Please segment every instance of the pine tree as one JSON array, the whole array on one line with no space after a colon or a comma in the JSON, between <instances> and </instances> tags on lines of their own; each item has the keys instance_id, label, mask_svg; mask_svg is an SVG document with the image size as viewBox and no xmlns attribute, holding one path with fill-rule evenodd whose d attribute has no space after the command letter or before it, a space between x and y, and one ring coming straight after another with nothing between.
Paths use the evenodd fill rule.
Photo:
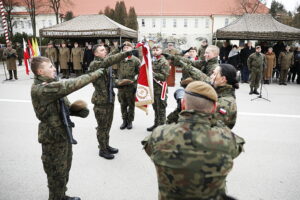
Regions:
<instances>
[{"instance_id":1,"label":"pine tree","mask_svg":"<svg viewBox=\"0 0 300 200\"><path fill-rule=\"evenodd\" d=\"M114 17L114 9L112 9L108 6L106 6L104 12L104 14L108 17L113 20L115 20Z\"/></svg>"},{"instance_id":2,"label":"pine tree","mask_svg":"<svg viewBox=\"0 0 300 200\"><path fill-rule=\"evenodd\" d=\"M64 18L65 21L72 20L70 19L74 18L73 12L71 11L67 11Z\"/></svg>"},{"instance_id":3,"label":"pine tree","mask_svg":"<svg viewBox=\"0 0 300 200\"><path fill-rule=\"evenodd\" d=\"M123 25L125 25L127 17L127 13L126 8L124 1L118 2L120 1L116 2L114 13L114 20L119 23Z\"/></svg>"},{"instance_id":4,"label":"pine tree","mask_svg":"<svg viewBox=\"0 0 300 200\"><path fill-rule=\"evenodd\" d=\"M129 28L130 28L134 30L138 30L138 25L137 18L134 7L130 7L128 15L126 22L126 26Z\"/></svg>"}]
</instances>

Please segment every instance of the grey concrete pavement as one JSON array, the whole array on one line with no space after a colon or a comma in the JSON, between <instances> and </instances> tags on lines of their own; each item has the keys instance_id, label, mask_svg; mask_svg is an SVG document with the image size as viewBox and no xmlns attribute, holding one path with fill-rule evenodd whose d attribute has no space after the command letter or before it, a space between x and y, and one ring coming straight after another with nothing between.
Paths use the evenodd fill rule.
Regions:
<instances>
[{"instance_id":1,"label":"grey concrete pavement","mask_svg":"<svg viewBox=\"0 0 300 200\"><path fill-rule=\"evenodd\" d=\"M246 140L245 151L235 160L233 169L228 178L228 194L243 200L300 200L300 161L299 157L300 151L300 133L299 129L300 117L300 85L292 84L285 86L274 84L264 86L263 95L269 98L271 102L262 100L250 101L255 95L248 95L249 89L249 84L241 84L241 88L237 90L238 118L234 131ZM68 194L80 196L84 200L152 200L157 199L158 188L157 190L156 174L154 166L142 149L140 141L149 134L145 129L153 124L153 109L149 107L149 116L140 110L136 109L136 115L132 130L121 131L118 126L122 123L119 104L116 99L115 105L114 118L111 134L111 145L121 150L114 160L108 161L98 157L96 134L96 122L92 108L89 117L85 119L73 118L76 126L73 131L79 145L73 145L73 163L71 171ZM47 199L48 194L46 176L43 170L41 159L41 147L37 140L37 128L38 122L33 111L30 99L30 87L33 80L26 76L24 71L20 71L18 81L2 81L4 76L0 65L0 185L0 200L28 199L39 200ZM82 99L89 102L94 88L90 85L68 96L71 101ZM169 88L168 113L172 111L176 104L173 98L174 88Z\"/></svg>"}]
</instances>

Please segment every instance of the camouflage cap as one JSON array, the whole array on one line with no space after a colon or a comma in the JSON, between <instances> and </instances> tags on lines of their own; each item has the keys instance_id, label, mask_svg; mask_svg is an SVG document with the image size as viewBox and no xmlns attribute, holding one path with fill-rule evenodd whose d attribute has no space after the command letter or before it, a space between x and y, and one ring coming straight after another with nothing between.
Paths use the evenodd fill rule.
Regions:
<instances>
[{"instance_id":1,"label":"camouflage cap","mask_svg":"<svg viewBox=\"0 0 300 200\"><path fill-rule=\"evenodd\" d=\"M154 44L152 47L152 49L162 49L162 46L159 44Z\"/></svg>"},{"instance_id":2,"label":"camouflage cap","mask_svg":"<svg viewBox=\"0 0 300 200\"><path fill-rule=\"evenodd\" d=\"M128 46L133 48L133 44L131 42L127 41L126 40L123 44L124 46Z\"/></svg>"},{"instance_id":3,"label":"camouflage cap","mask_svg":"<svg viewBox=\"0 0 300 200\"><path fill-rule=\"evenodd\" d=\"M188 84L188 85L185 90L185 94L186 93L190 95L198 97L207 99L211 101L215 102L219 99L218 98L217 94L214 88L210 85L204 82L200 81L195 81Z\"/></svg>"}]
</instances>

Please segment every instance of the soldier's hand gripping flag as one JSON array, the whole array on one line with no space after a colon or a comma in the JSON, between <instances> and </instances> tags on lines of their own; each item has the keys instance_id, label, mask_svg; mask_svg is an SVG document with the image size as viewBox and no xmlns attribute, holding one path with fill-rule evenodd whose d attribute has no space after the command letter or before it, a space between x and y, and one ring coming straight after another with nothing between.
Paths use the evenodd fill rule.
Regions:
<instances>
[{"instance_id":1,"label":"soldier's hand gripping flag","mask_svg":"<svg viewBox=\"0 0 300 200\"><path fill-rule=\"evenodd\" d=\"M146 43L138 43L136 47L137 48L142 47L142 55L143 55L138 78L137 83L137 87L135 101L135 106L143 110L147 113L147 107L149 104L153 104L154 101L153 96L153 83L152 66L152 62L151 58L149 45Z\"/></svg>"}]
</instances>

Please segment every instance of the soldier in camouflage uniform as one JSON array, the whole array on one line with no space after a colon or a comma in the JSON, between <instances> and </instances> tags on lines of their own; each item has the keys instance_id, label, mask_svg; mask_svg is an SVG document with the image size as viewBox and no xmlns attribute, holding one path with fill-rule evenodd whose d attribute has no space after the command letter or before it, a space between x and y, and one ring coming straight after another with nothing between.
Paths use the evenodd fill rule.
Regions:
<instances>
[{"instance_id":1,"label":"soldier in camouflage uniform","mask_svg":"<svg viewBox=\"0 0 300 200\"><path fill-rule=\"evenodd\" d=\"M31 70L35 75L34 82L31 89L31 95L33 107L37 117L40 121L38 131L38 140L42 145L42 159L44 170L47 175L49 192L49 200L81 200L77 197L68 197L65 193L67 190L66 184L67 186L72 160L72 145L68 141L66 128L63 123L61 116L61 108L59 102L60 98L70 110L70 115L82 117L87 117L89 113L86 104L78 109L73 109L75 105L71 105L66 96L71 93L85 86L98 78L103 73L102 70L98 70L89 74L78 77L78 78L62 82L56 80L56 70L49 59L45 57L33 57L31 64Z\"/></svg>"},{"instance_id":2,"label":"soldier in camouflage uniform","mask_svg":"<svg viewBox=\"0 0 300 200\"><path fill-rule=\"evenodd\" d=\"M187 86L185 90L184 102L186 110L181 112L178 124L173 124L161 126L155 129L151 135L144 139L142 143L147 153L155 165L158 178L159 196L159 200L224 200L226 197L225 189L226 185L226 178L233 166L233 159L237 157L241 152L243 148L244 140L236 135L220 121L216 123L212 123L211 118L215 108L217 99L217 95L214 89L208 84L199 81L195 81Z\"/></svg>"},{"instance_id":3,"label":"soldier in camouflage uniform","mask_svg":"<svg viewBox=\"0 0 300 200\"><path fill-rule=\"evenodd\" d=\"M95 89L91 100L94 105L94 111L98 126L97 127L97 137L99 145L99 156L108 159L113 159L114 155L112 154L118 153L118 149L109 146L109 134L112 123L113 118L114 106L114 93L112 87L113 80L112 73L112 65L118 63L127 57L132 55L132 51L120 53L107 57L107 53L106 48L102 45L95 45L93 49L94 57L95 55L94 61L92 61L89 67L89 71L94 71L104 66L110 69L104 69L104 74L94 82L93 85Z\"/></svg>"},{"instance_id":4,"label":"soldier in camouflage uniform","mask_svg":"<svg viewBox=\"0 0 300 200\"><path fill-rule=\"evenodd\" d=\"M183 70L189 72L190 79L186 85L191 82L197 80L203 81L207 83L212 84L218 95L218 99L216 112L213 115L213 121L221 120L227 126L231 129L233 128L236 122L237 114L237 107L236 102L235 89L239 88L238 82L236 78L236 69L232 65L226 64L221 64L214 70L213 74L209 77L200 70L190 65L185 64ZM178 115L180 111L177 111L177 114L175 111L168 115L167 123L173 123L173 122L177 123L178 119Z\"/></svg>"},{"instance_id":5,"label":"soldier in camouflage uniform","mask_svg":"<svg viewBox=\"0 0 300 200\"><path fill-rule=\"evenodd\" d=\"M165 124L166 118L167 96L167 91L165 91L165 95L164 99L162 98L163 86L163 82L165 82L166 81L169 74L170 67L168 62L162 54L162 50L161 46L156 44L152 47L153 59L153 76L154 82L153 80L154 96L154 101L153 106L152 104L155 114L155 116L154 125L148 128L147 127L147 131L151 131L158 126L161 125Z\"/></svg>"},{"instance_id":6,"label":"soldier in camouflage uniform","mask_svg":"<svg viewBox=\"0 0 300 200\"><path fill-rule=\"evenodd\" d=\"M262 76L263 70L265 68L266 64L266 60L265 56L261 53L261 48L260 46L256 46L256 52L251 54L248 58L247 63L248 68L251 73L250 84L250 90L249 94L259 94L257 90L259 87Z\"/></svg>"},{"instance_id":7,"label":"soldier in camouflage uniform","mask_svg":"<svg viewBox=\"0 0 300 200\"><path fill-rule=\"evenodd\" d=\"M198 51L198 58L201 60L205 60L205 56L204 56L207 46L208 48L208 43L207 39L204 39L201 41L201 45Z\"/></svg>"},{"instance_id":8,"label":"soldier in camouflage uniform","mask_svg":"<svg viewBox=\"0 0 300 200\"><path fill-rule=\"evenodd\" d=\"M128 56L128 57L121 61L117 68L117 76L116 85L118 89L118 99L120 103L123 122L121 126L120 125L120 129L125 129L127 126L127 130L132 128L132 123L134 119L135 99L135 93L137 85L137 77L139 73L140 60L137 57L133 56ZM130 51L133 49L133 45L129 42L124 42L123 47L123 51Z\"/></svg>"}]
</instances>

